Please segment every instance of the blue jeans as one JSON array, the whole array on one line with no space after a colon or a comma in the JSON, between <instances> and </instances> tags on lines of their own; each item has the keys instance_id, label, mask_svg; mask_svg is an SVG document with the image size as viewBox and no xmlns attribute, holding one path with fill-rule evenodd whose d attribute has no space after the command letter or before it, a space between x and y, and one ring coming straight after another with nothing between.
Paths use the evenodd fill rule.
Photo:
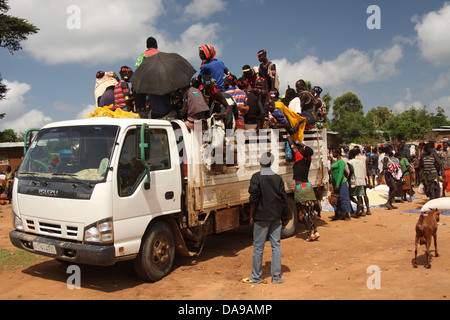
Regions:
<instances>
[{"instance_id":1,"label":"blue jeans","mask_svg":"<svg viewBox=\"0 0 450 320\"><path fill-rule=\"evenodd\" d=\"M280 242L282 225L281 221L254 221L253 240L252 270L251 279L253 283L257 283L262 282L261 276L262 272L262 263L264 247L267 236L268 234L272 249L271 271L272 281L281 279L281 257Z\"/></svg>"}]
</instances>

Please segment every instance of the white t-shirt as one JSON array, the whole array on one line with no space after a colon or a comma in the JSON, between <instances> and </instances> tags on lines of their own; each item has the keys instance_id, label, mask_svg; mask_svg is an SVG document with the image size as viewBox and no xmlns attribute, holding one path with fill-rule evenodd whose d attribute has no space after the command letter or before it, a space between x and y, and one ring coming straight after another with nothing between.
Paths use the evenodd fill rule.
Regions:
<instances>
[{"instance_id":1,"label":"white t-shirt","mask_svg":"<svg viewBox=\"0 0 450 320\"><path fill-rule=\"evenodd\" d=\"M288 108L293 111L299 114L301 113L301 102L299 97L296 97L290 101Z\"/></svg>"}]
</instances>

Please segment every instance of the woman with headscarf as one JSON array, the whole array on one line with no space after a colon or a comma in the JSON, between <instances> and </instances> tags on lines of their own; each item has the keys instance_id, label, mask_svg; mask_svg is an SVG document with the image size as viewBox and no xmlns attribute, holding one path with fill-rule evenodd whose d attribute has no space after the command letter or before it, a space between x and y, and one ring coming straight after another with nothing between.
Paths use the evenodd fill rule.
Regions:
<instances>
[{"instance_id":1,"label":"woman with headscarf","mask_svg":"<svg viewBox=\"0 0 450 320\"><path fill-rule=\"evenodd\" d=\"M224 85L224 79L223 79L225 75L230 73L223 61L215 58L216 54L216 51L213 46L209 45L204 45L199 48L199 56L202 61L202 64L200 68L200 72L197 78L199 81L204 75L209 75L216 81L216 86L219 90L223 91L225 90Z\"/></svg>"},{"instance_id":2,"label":"woman with headscarf","mask_svg":"<svg viewBox=\"0 0 450 320\"><path fill-rule=\"evenodd\" d=\"M109 72L99 71L96 75L96 82L94 91L95 97L96 106L101 107L113 105L114 107L114 87L121 81L115 73L111 71Z\"/></svg>"}]
</instances>

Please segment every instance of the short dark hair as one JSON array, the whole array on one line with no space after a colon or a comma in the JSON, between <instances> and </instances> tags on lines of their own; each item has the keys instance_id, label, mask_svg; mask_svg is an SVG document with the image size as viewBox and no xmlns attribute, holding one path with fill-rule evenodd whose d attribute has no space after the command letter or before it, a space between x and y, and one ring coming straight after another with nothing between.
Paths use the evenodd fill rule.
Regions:
<instances>
[{"instance_id":1,"label":"short dark hair","mask_svg":"<svg viewBox=\"0 0 450 320\"><path fill-rule=\"evenodd\" d=\"M148 50L150 48L152 48L157 49L158 47L156 39L152 37L148 37L146 42Z\"/></svg>"},{"instance_id":2,"label":"short dark hair","mask_svg":"<svg viewBox=\"0 0 450 320\"><path fill-rule=\"evenodd\" d=\"M350 150L349 155L349 159L353 159L360 153L359 150L359 149L352 148L354 149Z\"/></svg>"}]
</instances>

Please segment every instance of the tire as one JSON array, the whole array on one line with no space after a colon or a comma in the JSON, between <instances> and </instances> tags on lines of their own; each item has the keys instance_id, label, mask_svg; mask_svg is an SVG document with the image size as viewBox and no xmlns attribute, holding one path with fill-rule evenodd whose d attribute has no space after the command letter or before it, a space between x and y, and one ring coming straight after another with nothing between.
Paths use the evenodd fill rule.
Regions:
<instances>
[{"instance_id":1,"label":"tire","mask_svg":"<svg viewBox=\"0 0 450 320\"><path fill-rule=\"evenodd\" d=\"M295 202L291 196L288 196L288 212L289 210L288 217L288 222L286 226L281 232L281 238L284 239L293 236L295 232L298 221L298 214Z\"/></svg>"},{"instance_id":2,"label":"tire","mask_svg":"<svg viewBox=\"0 0 450 320\"><path fill-rule=\"evenodd\" d=\"M135 268L136 272L140 278L146 281L155 282L161 279L171 272L175 256L175 243L173 233L171 227L165 222L160 221L153 225L146 233L142 242L140 251L135 261Z\"/></svg>"}]
</instances>

